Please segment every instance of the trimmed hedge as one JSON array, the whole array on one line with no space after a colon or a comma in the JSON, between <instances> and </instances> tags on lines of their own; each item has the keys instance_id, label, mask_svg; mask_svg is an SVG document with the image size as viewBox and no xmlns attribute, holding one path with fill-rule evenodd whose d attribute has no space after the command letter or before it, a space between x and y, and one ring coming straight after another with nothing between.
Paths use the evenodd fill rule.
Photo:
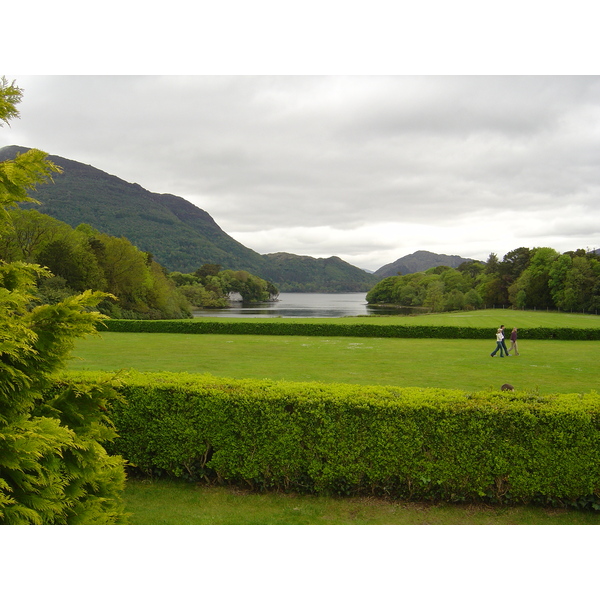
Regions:
<instances>
[{"instance_id":1,"label":"trimmed hedge","mask_svg":"<svg viewBox=\"0 0 600 600\"><path fill-rule=\"evenodd\" d=\"M302 336L327 336L416 338L457 339L495 339L495 330L487 328L414 325L379 325L371 324L317 323L313 321L305 323L278 321L274 322L264 322L260 320L234 322L191 320L122 320L112 319L104 322L99 328L114 332L180 333L191 334L263 335ZM520 338L539 340L600 340L600 328L579 329L575 328L520 328L519 333Z\"/></svg>"},{"instance_id":2,"label":"trimmed hedge","mask_svg":"<svg viewBox=\"0 0 600 600\"><path fill-rule=\"evenodd\" d=\"M126 401L111 408L111 416L120 435L112 448L144 472L201 480L248 484L255 488L331 494L374 494L414 500L474 501L522 503L537 502L600 509L600 395L596 393L547 396L524 393L484 392L474 393L452 390L330 384L277 382L266 380L236 380L203 375L128 372L121 375L120 390ZM95 380L100 374L70 373L75 380Z\"/></svg>"}]
</instances>

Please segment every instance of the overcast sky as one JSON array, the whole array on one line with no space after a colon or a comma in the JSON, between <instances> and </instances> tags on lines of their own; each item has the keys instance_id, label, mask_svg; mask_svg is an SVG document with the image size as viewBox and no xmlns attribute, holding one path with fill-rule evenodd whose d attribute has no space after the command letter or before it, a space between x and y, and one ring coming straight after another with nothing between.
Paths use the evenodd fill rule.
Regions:
<instances>
[{"instance_id":1,"label":"overcast sky","mask_svg":"<svg viewBox=\"0 0 600 600\"><path fill-rule=\"evenodd\" d=\"M516 247L550 246L560 251L600 247L600 78L593 76L28 76L10 75L25 92L18 120L0 130L1 145L20 144L85 163L155 192L177 194L207 211L227 234L260 253L283 251L317 257L338 256L356 266L373 270L419 249L485 260L492 251L500 257Z\"/></svg>"}]
</instances>

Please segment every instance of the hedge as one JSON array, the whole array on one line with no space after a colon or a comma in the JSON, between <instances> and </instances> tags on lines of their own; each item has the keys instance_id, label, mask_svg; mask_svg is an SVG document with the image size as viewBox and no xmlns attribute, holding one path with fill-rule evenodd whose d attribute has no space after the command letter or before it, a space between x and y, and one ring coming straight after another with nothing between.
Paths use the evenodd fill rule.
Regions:
<instances>
[{"instance_id":1,"label":"hedge","mask_svg":"<svg viewBox=\"0 0 600 600\"><path fill-rule=\"evenodd\" d=\"M304 336L328 336L418 338L473 339L495 339L495 331L488 328L417 325L379 325L371 324L317 323L313 321L305 323L279 321L275 322L264 322L260 320L232 322L216 320L212 321L190 320L126 320L110 319L98 327L114 332L180 333L191 334L263 335ZM519 333L520 338L539 340L600 340L600 328L579 329L575 328L552 328L537 327L533 328L520 328Z\"/></svg>"},{"instance_id":2,"label":"hedge","mask_svg":"<svg viewBox=\"0 0 600 600\"><path fill-rule=\"evenodd\" d=\"M537 502L600 509L600 395L596 393L545 396L521 392L488 392L470 393L457 390L242 380L188 374L123 372L118 385L125 401L110 410L120 436L111 448L146 474L163 474L195 480L244 483L254 488L329 494L373 494L413 500L476 501L515 503ZM70 373L72 379L94 380L103 376L98 373Z\"/></svg>"}]
</instances>

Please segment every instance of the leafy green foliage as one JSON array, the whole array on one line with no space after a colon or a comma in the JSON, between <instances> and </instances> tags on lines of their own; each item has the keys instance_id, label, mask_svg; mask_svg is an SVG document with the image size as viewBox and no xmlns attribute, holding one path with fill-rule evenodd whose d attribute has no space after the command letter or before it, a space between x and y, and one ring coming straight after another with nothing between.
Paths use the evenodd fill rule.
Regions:
<instances>
[{"instance_id":1,"label":"leafy green foliage","mask_svg":"<svg viewBox=\"0 0 600 600\"><path fill-rule=\"evenodd\" d=\"M18 118L19 114L18 110L16 106L22 99L22 90L15 85L15 82L9 83L4 75L0 80L0 121L4 121L7 125L11 119Z\"/></svg>"},{"instance_id":2,"label":"leafy green foliage","mask_svg":"<svg viewBox=\"0 0 600 600\"><path fill-rule=\"evenodd\" d=\"M367 301L371 304L390 304L408 306L426 306L437 312L481 308L485 306L512 306L519 309L538 308L582 312L597 312L600 307L600 254L580 250L561 254L550 248L519 248L510 252L500 261L495 254L491 254L487 263L465 262L456 269L448 267L436 267L423 272L400 276L389 277L379 282L367 295Z\"/></svg>"},{"instance_id":3,"label":"leafy green foliage","mask_svg":"<svg viewBox=\"0 0 600 600\"><path fill-rule=\"evenodd\" d=\"M54 305L39 306L28 310L33 297L27 288L33 286L39 268L29 265L14 263L0 266L0 280L9 287L0 287L0 320L2 327L0 348L0 523L16 524L23 523L45 524L58 523L111 523L123 518L120 494L124 484L123 460L119 457L109 457L101 444L112 436L112 427L103 414L108 400L116 395L109 384L85 385L67 388L61 395L52 394L54 373L63 368L77 337L93 332L101 317L100 313L88 311L102 298L99 293L86 292Z\"/></svg>"},{"instance_id":4,"label":"leafy green foliage","mask_svg":"<svg viewBox=\"0 0 600 600\"><path fill-rule=\"evenodd\" d=\"M193 334L272 335L331 336L420 338L447 339L491 339L490 328L476 327L461 327L445 325L391 325L367 323L321 322L306 322L256 319L248 320L204 320L196 319L188 321L169 320L153 321L112 319L103 323L102 328L114 332L179 333ZM521 327L518 334L523 338L541 340L600 340L600 328L561 328L539 327Z\"/></svg>"},{"instance_id":5,"label":"leafy green foliage","mask_svg":"<svg viewBox=\"0 0 600 600\"><path fill-rule=\"evenodd\" d=\"M144 374L131 372L121 375L121 390L128 403L115 405L111 412L120 434L114 446L142 471L200 480L245 483L257 488L340 494L378 494L417 500L474 501L481 500L504 503L535 502L600 508L600 473L590 467L600 460L600 397L597 393L544 396L530 393L481 392L471 393L453 390L222 379L206 375L164 373ZM85 381L94 375L78 374L73 381Z\"/></svg>"},{"instance_id":6,"label":"leafy green foliage","mask_svg":"<svg viewBox=\"0 0 600 600\"><path fill-rule=\"evenodd\" d=\"M104 301L100 306L101 313L124 318L187 318L191 316L189 304L184 295L180 293L161 267L146 253L140 251L125 238L116 238L99 232L84 223L74 229L65 223L37 211L14 208L8 211L11 228L0 240L0 258L9 261L19 260L39 264L48 268L54 276L51 281L40 280L38 295L41 301L52 302L76 292L92 289L110 293L114 297Z\"/></svg>"},{"instance_id":7,"label":"leafy green foliage","mask_svg":"<svg viewBox=\"0 0 600 600\"><path fill-rule=\"evenodd\" d=\"M124 463L121 457L109 457L102 444L114 436L114 428L105 415L109 402L116 395L111 385L100 382L75 386L69 383L57 394L52 376L64 367L77 338L94 332L102 317L94 308L106 295L100 292L86 291L51 305L36 305L36 281L49 275L47 270L35 264L1 261L0 266L0 524L111 523L123 519L123 508L120 495L124 485ZM40 150L32 150L12 160L0 163L0 234L3 240L12 226L6 210L27 198L26 192L58 170ZM5 120L17 114L14 104L21 96L3 80L0 89L0 118Z\"/></svg>"},{"instance_id":8,"label":"leafy green foliage","mask_svg":"<svg viewBox=\"0 0 600 600\"><path fill-rule=\"evenodd\" d=\"M169 277L194 307L223 307L228 305L228 298L231 293L238 293L244 302L266 302L274 300L280 292L273 284L245 271L220 270L220 265L206 264L199 268L194 273L184 274L177 272L170 273Z\"/></svg>"}]
</instances>

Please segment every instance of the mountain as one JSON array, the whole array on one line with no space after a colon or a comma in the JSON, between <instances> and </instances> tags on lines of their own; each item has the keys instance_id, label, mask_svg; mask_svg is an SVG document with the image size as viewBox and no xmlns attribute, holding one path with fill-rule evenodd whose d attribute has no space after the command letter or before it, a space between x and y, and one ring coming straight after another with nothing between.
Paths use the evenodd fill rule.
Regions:
<instances>
[{"instance_id":1,"label":"mountain","mask_svg":"<svg viewBox=\"0 0 600 600\"><path fill-rule=\"evenodd\" d=\"M238 242L222 230L208 213L181 197L150 192L136 183L129 183L92 166L51 154L48 159L63 169L63 173L55 176L53 184L39 186L32 196L43 204L27 206L67 223L73 227L86 223L109 235L128 238L139 250L151 253L157 261L169 271L192 272L207 263L219 264L224 269L245 270L272 282L283 291L368 291L378 280L372 275L336 257L322 259L283 253L262 255ZM29 148L8 146L0 149L0 161L12 159L16 154L25 152Z\"/></svg>"},{"instance_id":2,"label":"mountain","mask_svg":"<svg viewBox=\"0 0 600 600\"><path fill-rule=\"evenodd\" d=\"M315 258L307 256L300 256L283 252L265 255L269 262L264 279L274 281L276 277L280 278L279 289L283 292L289 291L316 292L322 291L335 292L351 292L368 291L378 282L374 276L359 269L357 274L357 268L335 256L327 258ZM288 281L294 281L293 285L289 285Z\"/></svg>"},{"instance_id":3,"label":"mountain","mask_svg":"<svg viewBox=\"0 0 600 600\"><path fill-rule=\"evenodd\" d=\"M374 272L374 276L379 280L388 277L398 275L399 273L403 275L411 273L421 272L433 267L444 266L455 268L464 262L472 260L453 255L438 254L426 251L418 251L414 253L401 258L392 263L383 266Z\"/></svg>"}]
</instances>

